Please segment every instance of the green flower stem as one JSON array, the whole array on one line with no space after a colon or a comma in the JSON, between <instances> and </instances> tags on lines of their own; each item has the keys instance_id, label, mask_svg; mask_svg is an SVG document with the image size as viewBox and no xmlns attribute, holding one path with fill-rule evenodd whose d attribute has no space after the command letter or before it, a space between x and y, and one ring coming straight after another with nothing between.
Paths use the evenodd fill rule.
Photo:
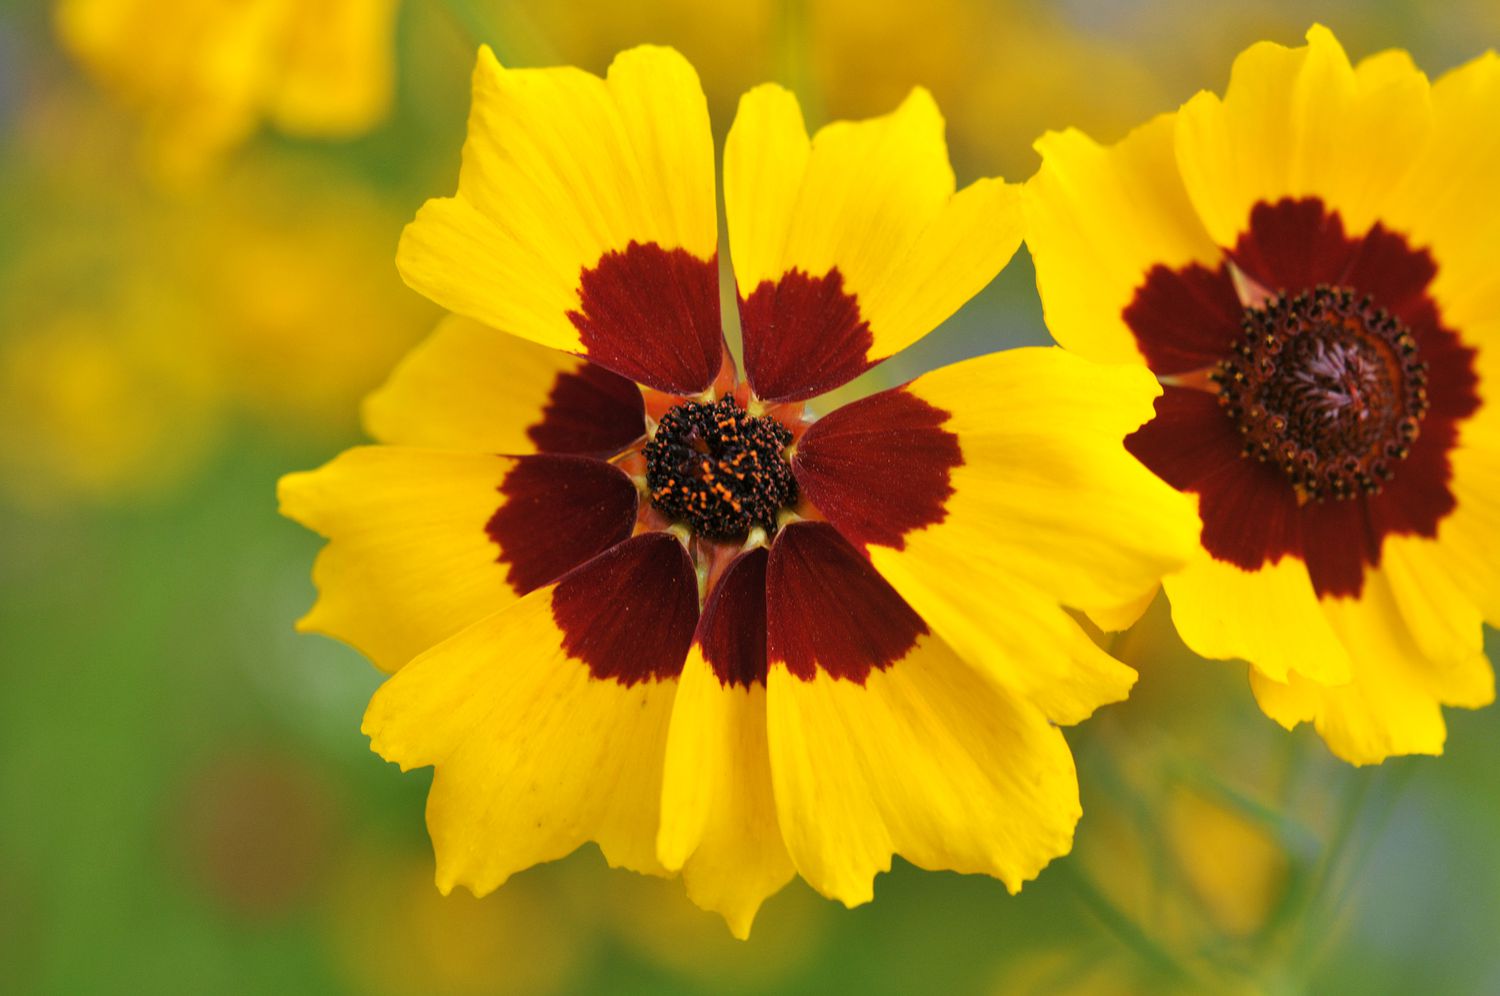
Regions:
<instances>
[{"instance_id":1,"label":"green flower stem","mask_svg":"<svg viewBox=\"0 0 1500 996\"><path fill-rule=\"evenodd\" d=\"M544 32L536 26L521 5L507 0L445 0L446 9L473 45L488 44L502 65L553 65L559 62L555 48Z\"/></svg>"},{"instance_id":2,"label":"green flower stem","mask_svg":"<svg viewBox=\"0 0 1500 996\"><path fill-rule=\"evenodd\" d=\"M774 52L774 71L776 78L796 95L805 117L810 122L819 122L826 119L822 96L813 72L809 16L810 0L781 0L776 9Z\"/></svg>"},{"instance_id":3,"label":"green flower stem","mask_svg":"<svg viewBox=\"0 0 1500 996\"><path fill-rule=\"evenodd\" d=\"M446 7L452 17L474 45L489 44L503 64L511 54L504 44L493 15L493 7L487 3L482 4L469 0L446 0Z\"/></svg>"},{"instance_id":4,"label":"green flower stem","mask_svg":"<svg viewBox=\"0 0 1500 996\"><path fill-rule=\"evenodd\" d=\"M1178 982L1193 982L1197 975L1172 952L1154 938L1106 896L1078 867L1077 862L1064 860L1055 865L1053 874L1067 884L1078 898L1113 935L1156 972Z\"/></svg>"}]
</instances>

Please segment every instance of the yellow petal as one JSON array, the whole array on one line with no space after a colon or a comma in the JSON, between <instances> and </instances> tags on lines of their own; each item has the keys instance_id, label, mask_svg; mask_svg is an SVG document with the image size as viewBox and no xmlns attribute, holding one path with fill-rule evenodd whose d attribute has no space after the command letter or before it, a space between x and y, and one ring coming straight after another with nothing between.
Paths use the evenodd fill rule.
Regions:
<instances>
[{"instance_id":1,"label":"yellow petal","mask_svg":"<svg viewBox=\"0 0 1500 996\"><path fill-rule=\"evenodd\" d=\"M943 120L930 94L918 88L890 115L859 122L838 122L824 127L809 141L794 96L769 84L744 95L725 149L725 196L731 251L742 301L766 281L774 284L794 270L819 280L836 271L872 337L859 361L875 362L897 352L932 330L993 279L1018 248L1021 231L1020 189L996 180L981 180L957 193L947 153ZM787 329L757 329L747 322L744 334L774 337ZM747 346L747 369L753 384L756 376ZM852 360L846 365L856 374L861 367Z\"/></svg>"},{"instance_id":2,"label":"yellow petal","mask_svg":"<svg viewBox=\"0 0 1500 996\"><path fill-rule=\"evenodd\" d=\"M1052 722L1069 725L1081 722L1102 705L1126 699L1138 676L1134 670L1103 651L1055 599L1007 575L1005 570L983 560L975 563L970 551L941 550L935 543L925 545L908 557L883 548L871 548L871 557L882 575L942 638L973 665L1042 712Z\"/></svg>"},{"instance_id":3,"label":"yellow petal","mask_svg":"<svg viewBox=\"0 0 1500 996\"><path fill-rule=\"evenodd\" d=\"M643 433L638 388L601 370L584 373L590 367L584 360L507 335L460 316L449 315L432 334L401 361L384 386L366 400L363 411L366 430L380 442L397 445L507 454L528 454L543 449L566 452L608 451L611 440L622 445ZM602 379L618 380L624 391L588 390ZM557 397L558 386L569 382L583 397L569 396L570 404ZM556 446L560 436L576 441L572 447ZM540 429L553 416L551 433Z\"/></svg>"},{"instance_id":4,"label":"yellow petal","mask_svg":"<svg viewBox=\"0 0 1500 996\"><path fill-rule=\"evenodd\" d=\"M1196 654L1213 659L1241 658L1252 663L1257 671L1274 681L1285 682L1292 671L1329 685L1349 680L1350 656L1320 609L1305 564L1291 556L1253 572L1216 560L1200 548L1186 568L1165 578L1162 584L1171 602L1173 622L1181 638Z\"/></svg>"},{"instance_id":5,"label":"yellow petal","mask_svg":"<svg viewBox=\"0 0 1500 996\"><path fill-rule=\"evenodd\" d=\"M1193 549L1196 523L1191 501L1155 477L1124 450L1122 438L1149 417L1159 387L1143 367L1105 367L1055 349L1023 349L971 360L925 375L903 389L949 414L943 428L956 435L963 462L951 471L942 520L905 535L898 545L870 545L870 558L885 577L963 658L984 668L1060 723L1078 722L1102 704L1125 697L1135 673L1099 650L1059 605L1106 613L1150 598L1163 574L1181 565Z\"/></svg>"},{"instance_id":6,"label":"yellow petal","mask_svg":"<svg viewBox=\"0 0 1500 996\"><path fill-rule=\"evenodd\" d=\"M514 462L492 456L367 447L350 450L318 470L285 475L278 486L281 513L333 540L319 555L312 573L320 595L312 610L299 623L300 630L324 633L353 645L385 671L395 671L417 654L511 602L516 597L484 526L502 502L499 488Z\"/></svg>"},{"instance_id":7,"label":"yellow petal","mask_svg":"<svg viewBox=\"0 0 1500 996\"><path fill-rule=\"evenodd\" d=\"M563 636L553 618L553 587L538 589L505 610L483 619L407 665L376 692L362 725L376 753L407 768L436 766L426 816L437 859L437 884L444 893L461 884L480 896L503 884L509 876L534 864L561 858L588 841L597 841L610 864L648 873L664 873L655 856L663 756L676 681L642 681L631 686L592 677L588 668L563 650Z\"/></svg>"},{"instance_id":8,"label":"yellow petal","mask_svg":"<svg viewBox=\"0 0 1500 996\"><path fill-rule=\"evenodd\" d=\"M702 908L722 913L736 937L746 938L761 903L788 882L795 872L781 837L771 783L766 724L766 689L762 683L723 685L695 646L681 675L667 743L658 853L665 868L681 869L689 897Z\"/></svg>"},{"instance_id":9,"label":"yellow petal","mask_svg":"<svg viewBox=\"0 0 1500 996\"><path fill-rule=\"evenodd\" d=\"M1473 597L1445 568L1437 552L1437 544L1421 536L1387 536L1382 547L1380 574L1399 612L1399 622L1403 624L1420 657L1435 665L1468 665L1483 658L1483 616ZM1478 705L1487 704L1493 689L1481 687L1458 692L1465 701L1451 704ZM1490 671L1486 665L1481 672L1486 675Z\"/></svg>"},{"instance_id":10,"label":"yellow petal","mask_svg":"<svg viewBox=\"0 0 1500 996\"><path fill-rule=\"evenodd\" d=\"M740 296L747 296L761 281L777 279L786 269L787 242L812 148L797 99L790 91L773 84L762 84L742 96L724 148L724 183L729 245Z\"/></svg>"},{"instance_id":11,"label":"yellow petal","mask_svg":"<svg viewBox=\"0 0 1500 996\"><path fill-rule=\"evenodd\" d=\"M1043 165L1026 186L1027 245L1032 255L1048 330L1062 346L1101 362L1141 362L1141 354L1122 314L1155 265L1177 269L1193 262L1216 267L1220 254L1192 209L1175 162L1173 115L1163 115L1138 128L1118 144L1104 148L1077 130L1048 133L1035 143Z\"/></svg>"},{"instance_id":12,"label":"yellow petal","mask_svg":"<svg viewBox=\"0 0 1500 996\"><path fill-rule=\"evenodd\" d=\"M1492 703L1494 696L1493 670L1484 656L1477 628L1470 633L1469 647L1449 646L1443 658L1430 657L1418 639L1431 636L1436 619L1429 618L1412 628L1419 612L1434 610L1429 601L1420 595L1415 601L1407 581L1393 583L1388 564L1380 570L1368 572L1361 598L1325 601L1324 610L1349 651L1354 676L1348 684L1328 687L1295 676L1284 686L1252 674L1252 685L1264 711L1289 728L1302 721L1312 721L1332 752L1354 764L1378 763L1396 754L1442 754L1446 732L1441 706L1448 705L1476 708ZM1407 564L1418 559L1406 551Z\"/></svg>"},{"instance_id":13,"label":"yellow petal","mask_svg":"<svg viewBox=\"0 0 1500 996\"><path fill-rule=\"evenodd\" d=\"M1428 82L1401 52L1382 55L1355 69L1330 31L1318 25L1307 32L1307 46L1292 49L1264 41L1249 48L1236 59L1225 98L1204 91L1188 102L1178 114L1176 156L1190 198L1212 237L1222 246L1232 246L1246 226L1251 208L1258 202L1291 197L1317 197L1341 215L1347 232L1362 233L1380 218L1383 205L1427 140L1432 122Z\"/></svg>"},{"instance_id":14,"label":"yellow petal","mask_svg":"<svg viewBox=\"0 0 1500 996\"><path fill-rule=\"evenodd\" d=\"M1161 482L1124 449L1123 438L1151 417L1159 386L1147 371L1135 367L1098 365L1053 347L1009 351L956 364L918 378L906 390L951 414L944 427L957 434L964 461L953 471L946 518L941 524L907 538L913 549L929 531L935 536L951 530L952 549L976 548L982 535L999 548L994 561L1067 604L1084 609L1116 607L1153 590L1160 576L1182 564L1195 544L1192 501Z\"/></svg>"},{"instance_id":15,"label":"yellow petal","mask_svg":"<svg viewBox=\"0 0 1500 996\"><path fill-rule=\"evenodd\" d=\"M282 513L331 539L313 568L320 599L298 627L343 639L369 656L383 670L394 671L422 651L515 600L518 594L546 584L630 535L636 512L636 488L625 475L604 462L576 456L503 457L386 447L353 448L317 471L286 475L279 486Z\"/></svg>"},{"instance_id":16,"label":"yellow petal","mask_svg":"<svg viewBox=\"0 0 1500 996\"><path fill-rule=\"evenodd\" d=\"M1500 552L1496 548L1496 537L1500 537L1500 406L1493 403L1500 389L1500 319L1475 328L1475 338L1489 345L1481 348L1478 357L1481 397L1489 399L1475 415L1460 424L1458 446L1448 455L1452 473L1449 486L1457 505L1439 525L1437 547L1430 552L1469 600L1476 604L1489 624L1500 626Z\"/></svg>"},{"instance_id":17,"label":"yellow petal","mask_svg":"<svg viewBox=\"0 0 1500 996\"><path fill-rule=\"evenodd\" d=\"M1432 289L1447 322L1476 344L1485 340L1470 337L1471 326L1500 317L1500 275L1493 264L1494 246L1500 243L1500 193L1494 179L1500 172L1500 57L1491 52L1441 77L1432 86L1434 129L1417 163L1384 210L1389 225L1409 235L1417 245L1431 248L1438 266Z\"/></svg>"},{"instance_id":18,"label":"yellow petal","mask_svg":"<svg viewBox=\"0 0 1500 996\"><path fill-rule=\"evenodd\" d=\"M830 677L820 669L811 681L800 680L782 664L771 664L767 697L772 776L783 835L799 873L819 892L852 906L872 899L874 874L889 869L893 853L925 869L989 874L1002 880L1012 893L1070 847L1080 810L1073 761L1062 735L1041 714L962 662L939 640L928 637L888 669L872 671L864 685Z\"/></svg>"},{"instance_id":19,"label":"yellow petal","mask_svg":"<svg viewBox=\"0 0 1500 996\"><path fill-rule=\"evenodd\" d=\"M704 262L715 257L717 236L712 141L705 102L695 72L671 49L644 46L618 55L605 80L573 68L507 70L483 47L474 71L472 107L457 195L427 202L402 235L397 264L410 286L444 306L493 327L554 348L581 351L580 333L567 315L581 307L580 275L608 253L625 250L632 242L685 251Z\"/></svg>"},{"instance_id":20,"label":"yellow petal","mask_svg":"<svg viewBox=\"0 0 1500 996\"><path fill-rule=\"evenodd\" d=\"M1115 606L1097 607L1086 611L1087 616L1094 625L1107 632L1121 632L1133 626L1145 613L1155 599L1159 588L1153 587L1135 599Z\"/></svg>"},{"instance_id":21,"label":"yellow petal","mask_svg":"<svg viewBox=\"0 0 1500 996\"><path fill-rule=\"evenodd\" d=\"M1283 685L1252 673L1252 685L1264 711L1289 728L1302 721L1311 721L1334 754L1356 765L1378 763L1393 755L1442 753L1446 732L1441 706L1445 704L1484 705L1493 699L1493 674L1480 649L1444 661L1426 657L1407 624L1407 617L1384 570L1367 571L1364 590L1358 599L1331 599L1322 608L1350 655L1352 678L1347 684L1324 686L1295 674Z\"/></svg>"}]
</instances>

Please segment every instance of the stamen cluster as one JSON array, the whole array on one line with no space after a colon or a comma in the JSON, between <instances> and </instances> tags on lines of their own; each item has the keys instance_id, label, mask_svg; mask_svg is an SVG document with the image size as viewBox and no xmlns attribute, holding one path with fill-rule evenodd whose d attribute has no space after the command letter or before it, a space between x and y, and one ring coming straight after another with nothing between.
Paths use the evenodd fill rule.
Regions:
<instances>
[{"instance_id":1,"label":"stamen cluster","mask_svg":"<svg viewBox=\"0 0 1500 996\"><path fill-rule=\"evenodd\" d=\"M1406 325L1365 296L1359 298L1349 289L1322 285L1289 298L1284 292L1264 304L1246 309L1242 320L1243 340L1209 377L1217 384L1220 404L1245 436L1243 456L1276 463L1305 500L1347 499L1362 494L1378 494L1395 473L1395 465L1408 456L1427 409L1427 366L1419 359L1417 342Z\"/></svg>"},{"instance_id":2,"label":"stamen cluster","mask_svg":"<svg viewBox=\"0 0 1500 996\"><path fill-rule=\"evenodd\" d=\"M796 503L799 488L784 454L793 437L788 429L773 418L751 416L729 396L712 403L686 402L674 406L661 418L653 439L644 446L651 501L665 514L688 523L697 534L710 539L722 540L744 536L753 525L774 533L779 509Z\"/></svg>"}]
</instances>

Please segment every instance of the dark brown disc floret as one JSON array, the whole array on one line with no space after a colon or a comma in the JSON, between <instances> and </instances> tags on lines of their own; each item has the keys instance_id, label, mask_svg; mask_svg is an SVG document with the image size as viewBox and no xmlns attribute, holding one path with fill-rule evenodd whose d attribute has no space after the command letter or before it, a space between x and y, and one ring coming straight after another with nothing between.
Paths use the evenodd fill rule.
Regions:
<instances>
[{"instance_id":1,"label":"dark brown disc floret","mask_svg":"<svg viewBox=\"0 0 1500 996\"><path fill-rule=\"evenodd\" d=\"M752 416L729 396L712 403L683 402L663 414L653 438L644 448L651 501L667 516L687 522L698 536L723 541L743 536L755 525L774 534L779 510L797 503L798 486L784 452L793 440L792 432L773 418Z\"/></svg>"},{"instance_id":2,"label":"dark brown disc floret","mask_svg":"<svg viewBox=\"0 0 1500 996\"><path fill-rule=\"evenodd\" d=\"M1427 410L1427 369L1410 328L1368 298L1342 287L1319 286L1289 297L1285 292L1243 312L1243 340L1210 376L1218 387L1220 404L1244 436L1243 456L1278 465L1304 501L1344 500L1363 494L1378 494L1410 451Z\"/></svg>"}]
</instances>

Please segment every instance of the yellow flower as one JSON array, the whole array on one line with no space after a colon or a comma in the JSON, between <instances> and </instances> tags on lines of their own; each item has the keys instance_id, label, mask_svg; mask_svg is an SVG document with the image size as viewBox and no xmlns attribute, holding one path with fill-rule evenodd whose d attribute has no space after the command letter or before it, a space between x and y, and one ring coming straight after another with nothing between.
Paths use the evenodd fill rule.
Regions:
<instances>
[{"instance_id":1,"label":"yellow flower","mask_svg":"<svg viewBox=\"0 0 1500 996\"><path fill-rule=\"evenodd\" d=\"M1099 650L1059 603L1111 615L1140 599L1191 547L1191 505L1128 456L1120 441L1147 418L1158 387L1144 369L1099 367L1055 349L1026 350L959 363L812 420L805 405L926 334L993 278L1020 244L1020 188L989 179L956 191L936 104L919 89L886 118L829 125L810 139L794 97L768 85L743 97L724 152L725 199L744 347L744 382L726 352L720 318L713 146L705 100L694 70L671 49L644 47L619 55L605 80L574 69L506 70L481 49L457 196L427 202L402 238L397 262L409 284L454 312L366 405L367 426L380 443L282 481L282 511L332 539L313 571L322 595L303 626L347 640L394 674L374 696L363 725L379 754L406 767L436 766L427 812L440 887L488 892L518 871L596 840L611 865L684 877L689 895L744 936L760 903L798 873L821 893L851 905L872 899L874 878L898 853L922 868L993 874L1014 891L1069 847L1080 809L1072 760L1059 728L1126 694L1135 674Z\"/></svg>"},{"instance_id":2,"label":"yellow flower","mask_svg":"<svg viewBox=\"0 0 1500 996\"><path fill-rule=\"evenodd\" d=\"M1500 60L1490 53L1431 84L1402 51L1384 52L1353 66L1329 30L1315 26L1301 49L1258 43L1238 57L1225 98L1206 92L1106 149L1075 130L1041 138L1043 168L1027 188L1028 235L1048 324L1061 345L1096 360L1147 365L1166 386L1153 420L1126 443L1149 467L1199 503L1200 543L1189 566L1165 580L1177 629L1201 656L1250 660L1253 690L1264 712L1288 728L1311 720L1336 755L1367 764L1394 754L1441 752L1445 734L1441 705L1479 707L1493 700L1493 674L1482 650L1482 621L1500 622L1500 408L1489 401L1500 376L1500 278L1491 254L1500 232Z\"/></svg>"},{"instance_id":3,"label":"yellow flower","mask_svg":"<svg viewBox=\"0 0 1500 996\"><path fill-rule=\"evenodd\" d=\"M436 992L456 996L491 996L495 993L541 995L578 991L577 972L593 952L591 927L558 899L555 882L527 879L498 895L478 899L462 894L441 896L432 889L428 857L370 834L350 841L334 857L323 936L346 990L378 996L425 996Z\"/></svg>"},{"instance_id":4,"label":"yellow flower","mask_svg":"<svg viewBox=\"0 0 1500 996\"><path fill-rule=\"evenodd\" d=\"M219 436L225 412L222 369L204 333L203 313L187 295L163 248L180 234L176 227L153 215L130 196L138 190L117 181L109 187L87 167L71 168L24 140L16 144L2 204L17 251L0 261L0 432L0 491L29 506L59 510L73 503L137 501L162 496L189 479ZM42 208L59 203L69 206L61 215ZM86 117L68 117L68 122L92 122Z\"/></svg>"},{"instance_id":5,"label":"yellow flower","mask_svg":"<svg viewBox=\"0 0 1500 996\"><path fill-rule=\"evenodd\" d=\"M29 506L54 508L71 499L105 502L156 496L171 489L196 468L218 428L220 415L211 359L193 351L177 348L176 332L188 328L169 297L135 293L106 312L88 308L47 315L42 322L0 340L0 404L7 414L0 428L0 489Z\"/></svg>"},{"instance_id":6,"label":"yellow flower","mask_svg":"<svg viewBox=\"0 0 1500 996\"><path fill-rule=\"evenodd\" d=\"M62 43L98 82L144 114L155 158L168 175L193 174L222 152L247 139L263 120L294 136L348 136L368 130L387 113L392 93L396 0L118 0L59 0L55 16Z\"/></svg>"},{"instance_id":7,"label":"yellow flower","mask_svg":"<svg viewBox=\"0 0 1500 996\"><path fill-rule=\"evenodd\" d=\"M69 91L39 91L20 123L1 201L17 251L0 261L0 452L0 489L29 505L62 507L73 501L116 503L156 498L180 488L205 466L205 457L225 441L224 427L234 416L247 416L286 439L346 439L355 428L354 402L379 383L394 361L431 326L433 307L402 285L390 264L390 246L397 217L350 174L273 154L248 154L198 198L153 198L150 186L119 174L118 163L130 140L117 118ZM67 204L62 215L46 206Z\"/></svg>"},{"instance_id":8,"label":"yellow flower","mask_svg":"<svg viewBox=\"0 0 1500 996\"><path fill-rule=\"evenodd\" d=\"M208 340L224 370L233 401L259 421L301 438L347 439L356 428L354 413L358 399L379 384L394 362L431 327L433 308L402 285L390 264L391 234L400 219L369 188L345 172L253 153L241 158L188 215L182 278L204 301L215 334Z\"/></svg>"}]
</instances>

